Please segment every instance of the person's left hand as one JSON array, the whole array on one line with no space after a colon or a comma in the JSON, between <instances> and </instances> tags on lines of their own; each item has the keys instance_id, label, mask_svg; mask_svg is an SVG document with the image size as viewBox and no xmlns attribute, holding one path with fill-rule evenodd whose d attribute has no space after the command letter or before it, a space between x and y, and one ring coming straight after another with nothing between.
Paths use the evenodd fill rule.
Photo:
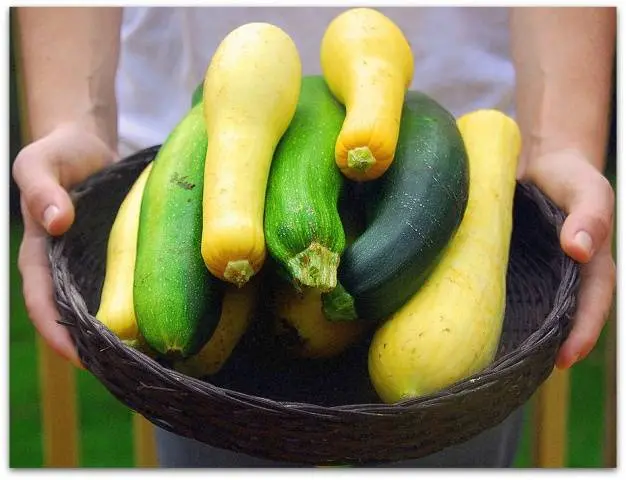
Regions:
<instances>
[{"instance_id":1,"label":"person's left hand","mask_svg":"<svg viewBox=\"0 0 626 480\"><path fill-rule=\"evenodd\" d=\"M581 280L577 306L573 321L573 327L568 337L560 348L556 362L557 368L566 369L587 356L596 343L610 311L615 286L616 268L612 253L613 220L615 195L609 181L577 149L555 151L520 163L518 178L533 183L567 214L560 233L560 243L564 252L574 260L581 263Z\"/></svg>"}]
</instances>

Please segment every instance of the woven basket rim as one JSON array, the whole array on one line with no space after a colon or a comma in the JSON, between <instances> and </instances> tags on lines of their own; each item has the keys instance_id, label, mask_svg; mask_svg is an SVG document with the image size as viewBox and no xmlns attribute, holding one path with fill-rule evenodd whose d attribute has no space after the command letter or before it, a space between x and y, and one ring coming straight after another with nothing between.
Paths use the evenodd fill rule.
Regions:
<instances>
[{"instance_id":1,"label":"woven basket rim","mask_svg":"<svg viewBox=\"0 0 626 480\"><path fill-rule=\"evenodd\" d=\"M556 249L555 238L544 244L549 249L537 255L558 255L545 271L551 278L550 294L543 297L542 317L532 323L533 327L506 349L484 370L434 393L392 403L377 402L320 404L315 401L290 401L247 393L215 383L211 378L196 378L178 371L125 344L87 310L88 298L81 295L78 280L83 279L91 270L70 271L73 247L65 235L48 239L48 251L57 306L75 343L84 366L121 402L161 428L217 447L272 459L313 464L367 464L421 457L467 439L497 424L516 408L523 404L552 370L556 348L562 343L571 326L571 319L580 278L578 264ZM78 205L85 198L100 198L98 188L122 178L125 186L152 160L162 145L154 145L128 157L93 175L69 193L77 204L77 217L89 218L89 204ZM533 185L518 182L515 189L528 208L537 209L543 219L542 229L557 235L565 215ZM195 400L188 413L179 414L191 398ZM543 282L540 277L527 274L526 279ZM529 244L521 243L517 244L527 253ZM533 242L545 243L544 238L535 237ZM528 297L530 309L533 302L542 300ZM162 393L158 402L153 395L158 391ZM102 208L114 208L94 200ZM115 203L122 193L117 190ZM364 444L364 436L371 439Z\"/></svg>"}]
</instances>

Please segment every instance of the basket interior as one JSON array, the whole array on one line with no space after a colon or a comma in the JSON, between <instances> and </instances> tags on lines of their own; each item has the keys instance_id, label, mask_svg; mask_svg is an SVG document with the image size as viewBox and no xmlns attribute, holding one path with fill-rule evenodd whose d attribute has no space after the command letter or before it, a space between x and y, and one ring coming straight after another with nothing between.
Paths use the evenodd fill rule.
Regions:
<instances>
[{"instance_id":1,"label":"basket interior","mask_svg":"<svg viewBox=\"0 0 626 480\"><path fill-rule=\"evenodd\" d=\"M261 309L253 327L243 339L222 371L208 380L214 385L247 394L279 401L298 402L327 406L373 403L379 402L369 380L367 370L367 355L369 336L340 356L324 361L295 360L285 356L263 335L264 313ZM514 207L514 223L507 280L507 297L506 314L496 362L522 348L531 335L540 330L553 305L562 278L563 256L558 243L557 226L525 186L517 185ZM125 169L112 170L92 184L88 182L75 192L76 206L76 222L65 236L64 253L67 259L69 270L90 314L94 314L98 306L104 273L108 235L119 205L142 169L157 151L155 147L144 152L141 158L136 157Z\"/></svg>"}]
</instances>

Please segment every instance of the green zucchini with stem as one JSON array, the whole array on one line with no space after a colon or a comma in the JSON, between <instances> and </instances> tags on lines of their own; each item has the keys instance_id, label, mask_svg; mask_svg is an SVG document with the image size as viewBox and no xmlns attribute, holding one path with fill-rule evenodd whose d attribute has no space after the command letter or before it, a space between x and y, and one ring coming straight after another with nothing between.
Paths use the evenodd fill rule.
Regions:
<instances>
[{"instance_id":1,"label":"green zucchini with stem","mask_svg":"<svg viewBox=\"0 0 626 480\"><path fill-rule=\"evenodd\" d=\"M416 91L409 91L405 98L395 159L385 175L365 186L364 205L367 215L367 224L363 233L343 252L338 271L338 286L323 297L326 317L337 322L360 319L379 320L385 319L403 305L420 287L439 260L444 249L460 225L467 205L469 185L469 172L467 152L454 117L440 104L426 94Z\"/></svg>"},{"instance_id":2,"label":"green zucchini with stem","mask_svg":"<svg viewBox=\"0 0 626 480\"><path fill-rule=\"evenodd\" d=\"M345 181L334 160L335 143L345 117L345 109L334 99L322 76L307 76L302 79L301 91L295 115L277 147L270 171L266 196L264 224L266 243L271 256L286 272L296 286L314 287L324 291L333 290L337 281L337 269L342 251L345 247L345 233L338 210L338 202Z\"/></svg>"}]
</instances>

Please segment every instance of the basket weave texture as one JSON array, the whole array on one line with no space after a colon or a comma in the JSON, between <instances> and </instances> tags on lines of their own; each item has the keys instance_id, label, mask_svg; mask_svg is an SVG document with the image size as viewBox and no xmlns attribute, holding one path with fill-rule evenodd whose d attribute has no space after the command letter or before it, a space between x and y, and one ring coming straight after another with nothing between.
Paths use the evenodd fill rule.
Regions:
<instances>
[{"instance_id":1,"label":"basket weave texture","mask_svg":"<svg viewBox=\"0 0 626 480\"><path fill-rule=\"evenodd\" d=\"M108 235L120 203L145 165L154 159L159 147L154 145L94 175L72 191L76 209L75 223L64 236L49 239L49 253L56 299L63 323L69 329L85 367L118 399L159 427L210 445L265 458L308 465L352 464L363 465L418 458L466 440L499 423L527 400L552 371L558 348L569 331L579 279L579 266L562 253L557 234L564 217L534 186L518 184L515 195L514 223L507 280L507 303L503 330L496 360L484 371L435 394L391 405L379 402L369 382L367 371L367 344L357 345L341 356L327 361L271 361L261 347L245 337L224 369L209 380L193 379L168 367L127 346L94 318L103 282Z\"/></svg>"}]
</instances>

